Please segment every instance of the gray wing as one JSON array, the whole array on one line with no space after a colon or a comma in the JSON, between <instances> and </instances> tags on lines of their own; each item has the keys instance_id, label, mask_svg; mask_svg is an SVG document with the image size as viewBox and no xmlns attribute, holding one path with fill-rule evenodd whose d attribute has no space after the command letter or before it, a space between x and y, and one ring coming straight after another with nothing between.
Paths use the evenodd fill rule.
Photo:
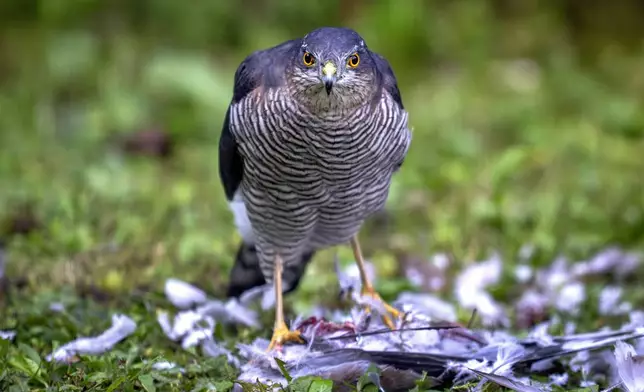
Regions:
<instances>
[{"instance_id":1,"label":"gray wing","mask_svg":"<svg viewBox=\"0 0 644 392\"><path fill-rule=\"evenodd\" d=\"M388 92L401 109L404 109L401 94L399 89L396 77L388 61L382 56L375 52L371 52L372 57L375 63L381 78L380 82L383 89Z\"/></svg>"},{"instance_id":2,"label":"gray wing","mask_svg":"<svg viewBox=\"0 0 644 392\"><path fill-rule=\"evenodd\" d=\"M402 98L395 75L388 61L382 56L375 52L371 52L371 55L377 67L380 79L381 88L385 90L399 106L400 110L404 110L404 106L402 100ZM398 171L404 162L404 158L397 163L394 171Z\"/></svg>"},{"instance_id":3,"label":"gray wing","mask_svg":"<svg viewBox=\"0 0 644 392\"><path fill-rule=\"evenodd\" d=\"M231 103L226 112L219 142L219 171L226 198L231 201L243 177L243 159L239 153L238 146L230 127L230 107L237 103L257 88L277 87L283 84L285 68L292 57L292 53L300 47L301 40L294 39L271 48L254 52L244 59L235 72L234 80L233 97Z\"/></svg>"}]
</instances>

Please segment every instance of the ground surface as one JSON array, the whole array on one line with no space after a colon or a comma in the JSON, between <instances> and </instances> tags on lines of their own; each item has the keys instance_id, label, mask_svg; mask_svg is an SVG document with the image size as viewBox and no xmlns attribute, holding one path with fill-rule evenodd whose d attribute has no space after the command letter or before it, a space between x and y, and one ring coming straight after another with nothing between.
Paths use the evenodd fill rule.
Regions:
<instances>
[{"instance_id":1,"label":"ground surface","mask_svg":"<svg viewBox=\"0 0 644 392\"><path fill-rule=\"evenodd\" d=\"M155 311L170 307L161 292L166 278L175 277L195 284L214 296L222 296L238 241L217 175L217 138L230 92L234 67L250 50L277 42L287 36L267 27L252 34L227 53L187 33L175 42L152 42L116 24L96 34L81 29L47 30L66 23L53 7L49 27L31 30L7 28L0 94L0 215L7 250L6 291L2 298L0 330L16 330L14 342L0 340L0 385L2 390L208 390L210 384L225 391L237 375L219 359L204 360L198 352L186 352L168 341L157 324ZM547 265L560 253L581 260L610 245L644 251L644 181L644 135L642 59L615 57L597 70L581 66L565 42L540 40L543 24L535 16L533 40L516 50L507 33L499 35L487 13L456 7L417 17L376 8L355 23L379 51L391 57L415 134L410 154L393 185L387 213L370 222L363 235L365 252L378 268L380 290L387 299L410 287L403 271L439 252L448 254L457 268L499 251L510 271L522 246L533 246L532 266ZM94 335L107 328L114 312L128 313L139 325L134 335L103 356L87 357L72 365L53 365L43 360L54 348L78 336ZM336 290L332 251L320 253L309 269L298 293L287 300L290 310L304 314L313 303L334 306ZM509 271L491 291L502 302L510 303L518 287ZM150 367L154 360L169 360L187 367L187 375L164 375ZM257 333L245 329L216 331L226 342L250 341ZM400 21L416 17L444 20L422 34ZM593 330L605 322L591 310L577 316L583 330ZM154 138L167 136L172 149L165 154L136 155L132 150L165 146ZM644 292L638 285L625 283L625 298L644 308ZM337 250L343 265L353 261L349 247ZM120 140L148 131L147 140L127 143ZM596 296L604 281L591 282L589 292ZM447 286L437 293L452 302L452 288ZM65 312L51 312L51 303L64 303ZM522 48L539 58L534 61L522 58ZM381 35L384 23L399 35ZM432 57L425 56L419 48L432 46ZM461 311L460 318L466 322L471 312ZM503 55L491 56L498 45ZM270 326L270 311L263 320ZM197 14L185 20L200 20Z\"/></svg>"}]
</instances>

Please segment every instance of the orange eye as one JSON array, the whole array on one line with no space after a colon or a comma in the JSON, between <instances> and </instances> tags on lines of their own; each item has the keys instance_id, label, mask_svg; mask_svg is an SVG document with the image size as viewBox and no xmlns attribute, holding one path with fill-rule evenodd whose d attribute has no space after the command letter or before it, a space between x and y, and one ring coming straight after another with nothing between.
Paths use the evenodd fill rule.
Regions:
<instances>
[{"instance_id":1,"label":"orange eye","mask_svg":"<svg viewBox=\"0 0 644 392\"><path fill-rule=\"evenodd\" d=\"M348 60L347 62L348 66L352 68L356 68L358 66L360 62L360 58L358 54L356 53L352 55L351 55Z\"/></svg>"},{"instance_id":2,"label":"orange eye","mask_svg":"<svg viewBox=\"0 0 644 392\"><path fill-rule=\"evenodd\" d=\"M303 62L305 65L310 67L311 66L315 64L315 60L314 56L310 53L309 52L305 52L303 56Z\"/></svg>"}]
</instances>

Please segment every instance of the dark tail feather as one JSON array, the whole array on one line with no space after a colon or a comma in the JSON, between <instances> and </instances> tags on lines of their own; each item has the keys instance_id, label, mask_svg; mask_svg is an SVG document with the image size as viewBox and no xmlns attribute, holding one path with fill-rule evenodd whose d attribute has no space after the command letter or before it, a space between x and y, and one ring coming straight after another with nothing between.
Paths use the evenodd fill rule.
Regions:
<instances>
[{"instance_id":1,"label":"dark tail feather","mask_svg":"<svg viewBox=\"0 0 644 392\"><path fill-rule=\"evenodd\" d=\"M448 363L453 360L460 362L466 362L468 358L448 356L439 354L383 351L368 351L360 349L339 349L311 359L307 359L307 366L319 368L327 366L334 366L340 364L345 364L357 361L366 361L374 364L391 366L401 370L412 370L418 373L427 372L427 376L437 377L444 373L448 367Z\"/></svg>"},{"instance_id":2,"label":"dark tail feather","mask_svg":"<svg viewBox=\"0 0 644 392\"><path fill-rule=\"evenodd\" d=\"M227 297L239 297L245 292L251 289L265 284L266 281L259 267L259 259L254 245L242 243L237 252L234 264L229 277L229 284L227 292ZM314 252L304 253L298 266L287 268L283 271L283 286L285 289L284 293L287 294L297 289L308 264L314 256Z\"/></svg>"}]
</instances>

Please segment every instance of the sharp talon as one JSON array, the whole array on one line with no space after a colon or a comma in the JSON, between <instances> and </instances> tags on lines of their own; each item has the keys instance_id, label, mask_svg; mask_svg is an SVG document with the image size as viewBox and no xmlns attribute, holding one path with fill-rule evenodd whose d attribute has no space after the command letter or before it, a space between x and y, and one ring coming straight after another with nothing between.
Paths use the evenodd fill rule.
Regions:
<instances>
[{"instance_id":1,"label":"sharp talon","mask_svg":"<svg viewBox=\"0 0 644 392\"><path fill-rule=\"evenodd\" d=\"M387 316L384 316L382 317L383 321L388 328L393 330L394 328L395 330L395 324L391 317Z\"/></svg>"},{"instance_id":2,"label":"sharp talon","mask_svg":"<svg viewBox=\"0 0 644 392\"><path fill-rule=\"evenodd\" d=\"M380 295L372 288L367 289L363 290L362 294L365 296L369 296L376 300L381 301L385 309L388 314L382 315L381 317L385 325L392 330L396 328L395 323L392 319L403 319L405 314L387 303L381 299ZM368 313L372 312L369 306L364 309Z\"/></svg>"},{"instance_id":3,"label":"sharp talon","mask_svg":"<svg viewBox=\"0 0 644 392\"><path fill-rule=\"evenodd\" d=\"M305 340L301 337L301 332L296 330L294 331L289 330L286 326L282 326L284 327L279 327L274 330L272 338L267 351L271 351L276 349L280 352L285 343L293 342L294 343L305 344Z\"/></svg>"},{"instance_id":4,"label":"sharp talon","mask_svg":"<svg viewBox=\"0 0 644 392\"><path fill-rule=\"evenodd\" d=\"M291 331L284 322L283 299L282 276L282 259L277 254L274 264L274 272L275 304L275 326L273 330L273 335L267 350L269 352L276 348L280 352L284 343L293 342L303 344L304 342L301 336L301 332L297 330Z\"/></svg>"},{"instance_id":5,"label":"sharp talon","mask_svg":"<svg viewBox=\"0 0 644 392\"><path fill-rule=\"evenodd\" d=\"M391 329L395 329L395 324L392 320L392 318L400 319L402 313L390 305L383 301L379 294L374 289L367 274L364 261L357 236L358 235L354 235L351 240L351 244L352 248L360 274L362 287L362 291L361 292L363 296L369 296L374 299L381 302L383 305L387 314L381 315L383 322ZM370 306L366 306L365 310L369 315L371 311Z\"/></svg>"}]
</instances>

